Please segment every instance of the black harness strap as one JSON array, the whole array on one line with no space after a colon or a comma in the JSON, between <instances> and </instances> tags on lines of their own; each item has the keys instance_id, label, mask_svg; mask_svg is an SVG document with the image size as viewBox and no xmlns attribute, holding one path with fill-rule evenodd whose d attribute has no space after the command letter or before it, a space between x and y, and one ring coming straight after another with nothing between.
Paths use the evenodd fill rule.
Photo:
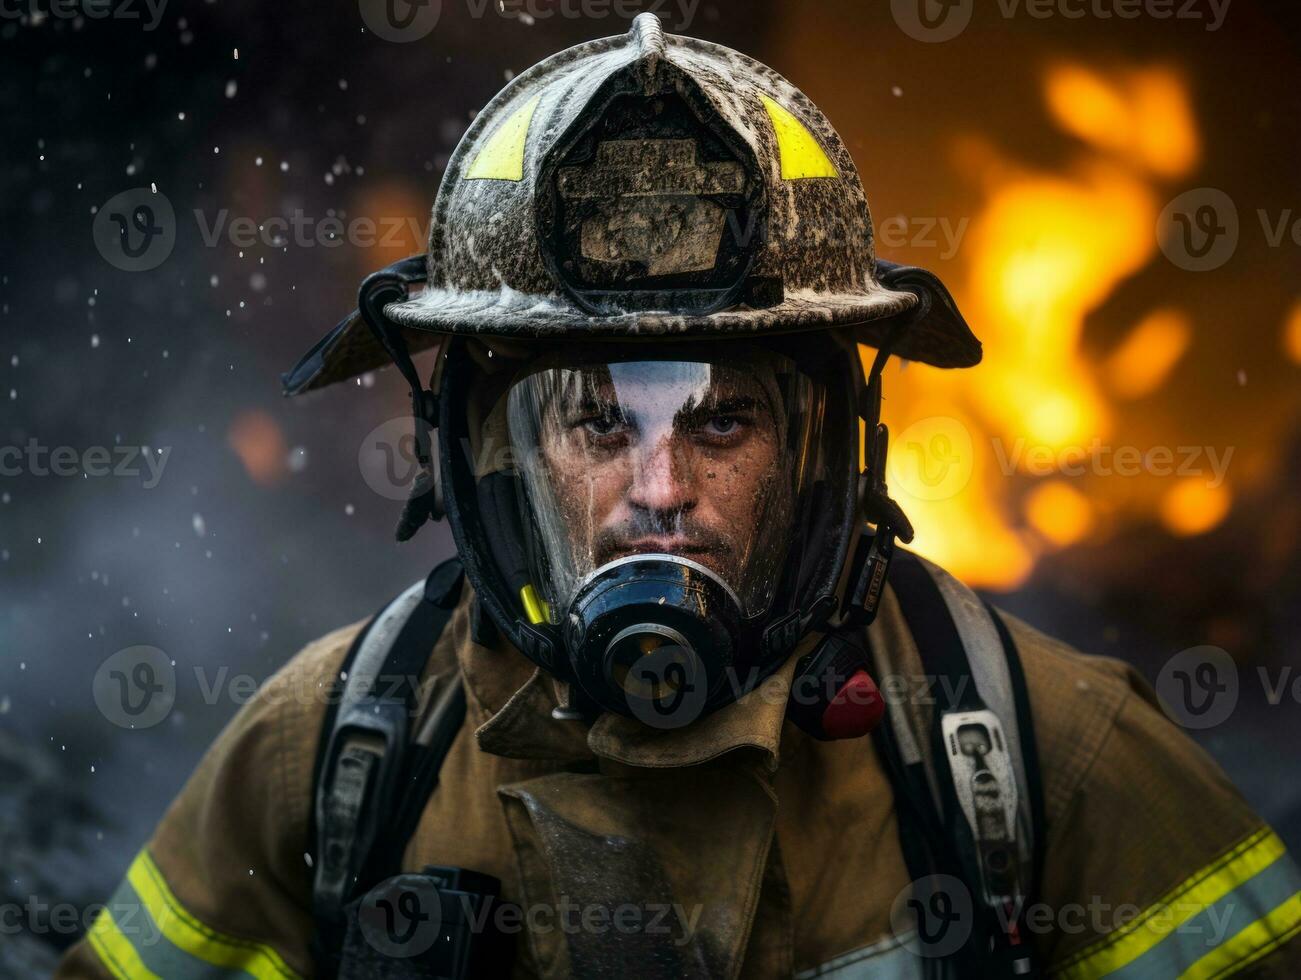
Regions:
<instances>
[{"instance_id":1,"label":"black harness strap","mask_svg":"<svg viewBox=\"0 0 1301 980\"><path fill-rule=\"evenodd\" d=\"M1042 807L1032 809L1031 827L1021 826L1020 803L1006 820L987 818L1008 812L1012 799L1021 799L1014 773L1020 766L1038 775L1024 681L1010 636L994 616L999 639L1009 667L1002 691L1010 685L1015 705L1015 719L990 710L983 699L954 611L960 608L966 617L974 606L970 601L951 608L933 573L917 556L902 552L895 559L890 579L908 628L913 635L935 703L930 727L931 769L921 760L904 758L899 727L908 723L903 711L891 712L876 744L894 781L896 796L909 798L899 811L900 847L915 881L940 872L961 880L971 897L976 920L972 937L952 958L959 971L977 969L986 976L1033 976L1034 967L1020 929L1029 885L1022 872L1023 834L1033 836L1036 870L1042 853ZM986 636L992 637L988 624L980 624ZM946 588L953 593L956 584L946 579ZM1003 694L1004 712L1011 708ZM988 680L989 665L981 664Z\"/></svg>"},{"instance_id":2,"label":"black harness strap","mask_svg":"<svg viewBox=\"0 0 1301 980\"><path fill-rule=\"evenodd\" d=\"M344 931L344 908L357 892L391 874L400 860L405 839L397 842L385 818L403 810L412 776L408 766L418 763L417 784L431 787L428 767L435 774L465 714L459 682L449 687L458 693L440 698L424 745L414 754L410 750L412 720L418 707L420 678L432 648L447 625L460 596L464 572L454 558L438 566L423 583L418 583L393 600L371 621L350 650L340 675L341 687L325 715L314 782L313 809L315 952L329 974L335 969Z\"/></svg>"},{"instance_id":3,"label":"black harness strap","mask_svg":"<svg viewBox=\"0 0 1301 980\"><path fill-rule=\"evenodd\" d=\"M931 574L912 553L898 551L890 580L899 598L902 612L915 641L927 672L934 675L933 694L936 700L937 712L980 710L985 707L972 680L972 670L958 629Z\"/></svg>"},{"instance_id":4,"label":"black harness strap","mask_svg":"<svg viewBox=\"0 0 1301 980\"><path fill-rule=\"evenodd\" d=\"M402 775L395 806L395 815L388 822L384 836L359 877L359 887L368 887L398 872L407 845L414 834L425 806L438 784L440 770L464 721L466 713L465 691L458 677L446 687L430 714L429 722L406 748L406 759L401 767Z\"/></svg>"}]
</instances>

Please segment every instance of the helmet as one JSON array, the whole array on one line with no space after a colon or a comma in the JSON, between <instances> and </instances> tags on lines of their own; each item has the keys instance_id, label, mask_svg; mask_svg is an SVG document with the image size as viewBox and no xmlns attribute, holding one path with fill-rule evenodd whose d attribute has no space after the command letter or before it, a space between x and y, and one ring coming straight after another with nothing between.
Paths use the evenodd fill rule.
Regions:
<instances>
[{"instance_id":1,"label":"helmet","mask_svg":"<svg viewBox=\"0 0 1301 980\"><path fill-rule=\"evenodd\" d=\"M363 283L358 306L283 379L294 395L394 361L410 383L424 469L398 532L408 538L426 518L446 514L482 611L525 655L575 688L578 702L638 716L671 676L675 692L695 691L690 718L729 702L782 665L802 636L828 621L849 574L850 620L871 611L875 562L887 560L893 533L911 534L880 480L885 435L879 424L879 372L890 352L945 368L975 365L981 349L945 288L929 273L876 260L868 205L850 154L824 115L771 68L716 43L665 34L655 15L642 14L627 35L588 42L553 56L512 80L477 117L448 163L433 211L428 252L376 274ZM436 376L426 390L409 355L438 345ZM858 366L858 342L882 351L869 380ZM891 530L851 554L866 519ZM861 420L869 428L867 476L856 451ZM707 500L694 493L684 472L711 481ZM642 685L636 675L651 660L659 673ZM431 430L437 430L438 468L434 473ZM621 502L597 499L612 485Z\"/></svg>"}]
</instances>

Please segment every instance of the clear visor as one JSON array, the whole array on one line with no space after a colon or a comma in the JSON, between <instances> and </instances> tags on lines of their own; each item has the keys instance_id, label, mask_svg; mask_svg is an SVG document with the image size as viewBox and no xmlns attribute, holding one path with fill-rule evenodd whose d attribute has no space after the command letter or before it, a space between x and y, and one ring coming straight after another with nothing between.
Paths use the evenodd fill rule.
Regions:
<instances>
[{"instance_id":1,"label":"clear visor","mask_svg":"<svg viewBox=\"0 0 1301 980\"><path fill-rule=\"evenodd\" d=\"M797 555L808 482L815 478L823 412L823 389L782 355L739 346L737 356L707 360L628 360L541 368L517 381L508 392L507 414L512 451L523 486L523 521L528 532L532 583L556 623L577 590L598 568L634 555L668 554L703 565L735 592L746 617L768 611L777 586Z\"/></svg>"}]
</instances>

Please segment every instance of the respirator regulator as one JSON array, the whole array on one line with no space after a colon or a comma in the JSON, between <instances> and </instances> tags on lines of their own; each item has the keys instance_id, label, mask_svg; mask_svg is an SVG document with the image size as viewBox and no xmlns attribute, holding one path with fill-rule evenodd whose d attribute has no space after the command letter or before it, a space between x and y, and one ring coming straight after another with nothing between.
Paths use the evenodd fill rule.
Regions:
<instances>
[{"instance_id":1,"label":"respirator regulator","mask_svg":"<svg viewBox=\"0 0 1301 980\"><path fill-rule=\"evenodd\" d=\"M670 555L647 555L621 559L597 571L572 600L564 627L564 639L572 672L583 690L608 709L628 712L649 723L666 725L700 714L746 684L740 670L748 637L738 596L703 565Z\"/></svg>"}]
</instances>

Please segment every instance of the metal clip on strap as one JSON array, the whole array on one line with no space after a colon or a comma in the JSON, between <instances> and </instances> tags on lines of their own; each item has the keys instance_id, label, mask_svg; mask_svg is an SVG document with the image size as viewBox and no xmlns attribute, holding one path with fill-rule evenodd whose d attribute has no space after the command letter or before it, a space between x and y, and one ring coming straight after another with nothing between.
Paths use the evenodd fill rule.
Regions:
<instances>
[{"instance_id":1,"label":"metal clip on strap","mask_svg":"<svg viewBox=\"0 0 1301 980\"><path fill-rule=\"evenodd\" d=\"M357 864L358 836L357 831L383 755L357 742L342 749L337 758L329 791L325 796L319 823L318 862L315 889L317 912L332 921L338 921L347 893L350 889Z\"/></svg>"},{"instance_id":2,"label":"metal clip on strap","mask_svg":"<svg viewBox=\"0 0 1301 980\"><path fill-rule=\"evenodd\" d=\"M381 676L394 641L418 605L424 601L425 581L420 581L390 603L370 627L350 667L322 767L324 790L317 798L318 847L314 901L318 921L337 922L374 845L378 816L387 813L396 793L399 774L396 763L408 738L410 707L405 698L386 696Z\"/></svg>"},{"instance_id":3,"label":"metal clip on strap","mask_svg":"<svg viewBox=\"0 0 1301 980\"><path fill-rule=\"evenodd\" d=\"M1043 830L1032 825L1021 746L1034 732L1020 732L1009 663L1017 653L1001 643L990 613L966 588L939 569L906 552L895 564L892 581L927 676L936 678L932 736L934 774L928 781L935 796L918 802L923 808L931 802L939 824L934 856L939 870L955 875L967 885L977 903L984 934L992 944L990 965L984 975L1031 976L1036 966L1018 928L1033 875L1034 840Z\"/></svg>"}]
</instances>

